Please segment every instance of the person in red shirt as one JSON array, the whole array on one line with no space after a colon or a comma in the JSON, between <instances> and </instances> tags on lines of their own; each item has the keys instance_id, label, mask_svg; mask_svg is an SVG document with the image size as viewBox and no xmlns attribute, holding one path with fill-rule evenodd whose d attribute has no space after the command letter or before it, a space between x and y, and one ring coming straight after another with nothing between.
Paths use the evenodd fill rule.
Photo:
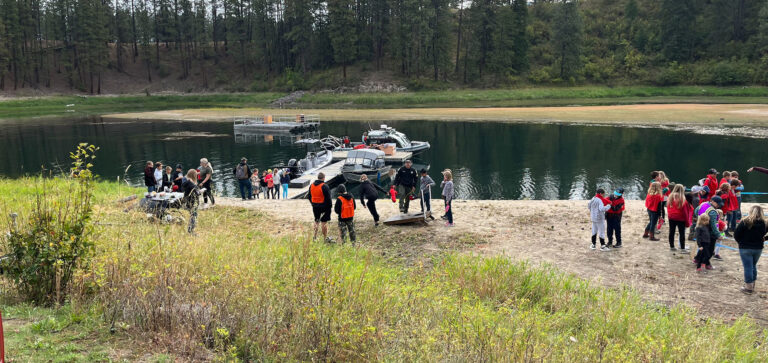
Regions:
<instances>
[{"instance_id":1,"label":"person in red shirt","mask_svg":"<svg viewBox=\"0 0 768 363\"><path fill-rule=\"evenodd\" d=\"M718 174L717 170L713 168L708 171L708 174L704 181L703 185L709 187L709 193L706 198L706 200L702 200L702 202L710 200L715 195L718 190L719 186L717 179L717 174Z\"/></svg>"},{"instance_id":2,"label":"person in red shirt","mask_svg":"<svg viewBox=\"0 0 768 363\"><path fill-rule=\"evenodd\" d=\"M660 182L653 182L649 189L645 200L645 204L649 217L649 224L646 226L643 238L647 238L652 241L659 241L659 239L655 237L656 226L659 218L659 212L663 199L663 194Z\"/></svg>"},{"instance_id":3,"label":"person in red shirt","mask_svg":"<svg viewBox=\"0 0 768 363\"><path fill-rule=\"evenodd\" d=\"M624 189L618 187L608 199L611 207L606 213L607 229L607 236L608 240L607 247L620 248L622 247L621 229L621 221L623 212L625 209L625 202L623 198ZM614 234L616 239L616 244L613 245Z\"/></svg>"},{"instance_id":4,"label":"person in red shirt","mask_svg":"<svg viewBox=\"0 0 768 363\"><path fill-rule=\"evenodd\" d=\"M680 251L684 253L690 252L685 245L685 228L690 227L693 212L693 208L686 199L685 192L685 186L678 184L673 189L668 201L669 228L669 240L670 250L676 251L674 240L676 228L679 233L679 239Z\"/></svg>"},{"instance_id":5,"label":"person in red shirt","mask_svg":"<svg viewBox=\"0 0 768 363\"><path fill-rule=\"evenodd\" d=\"M731 172L727 171L722 172L723 178L720 180L719 185L721 185L725 183L730 183L730 181L732 177Z\"/></svg>"}]
</instances>

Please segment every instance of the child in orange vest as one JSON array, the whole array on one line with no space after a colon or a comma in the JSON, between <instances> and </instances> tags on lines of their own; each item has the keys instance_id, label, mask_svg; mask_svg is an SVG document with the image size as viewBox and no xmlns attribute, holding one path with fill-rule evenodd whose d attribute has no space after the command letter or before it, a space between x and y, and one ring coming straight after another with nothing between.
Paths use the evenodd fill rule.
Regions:
<instances>
[{"instance_id":1,"label":"child in orange vest","mask_svg":"<svg viewBox=\"0 0 768 363\"><path fill-rule=\"evenodd\" d=\"M355 201L351 194L348 193L344 185L340 185L337 190L339 194L334 208L335 212L338 216L339 222L340 240L342 244L345 243L347 230L349 232L350 240L354 247L356 240L356 236L354 228L354 214L356 207Z\"/></svg>"}]
</instances>

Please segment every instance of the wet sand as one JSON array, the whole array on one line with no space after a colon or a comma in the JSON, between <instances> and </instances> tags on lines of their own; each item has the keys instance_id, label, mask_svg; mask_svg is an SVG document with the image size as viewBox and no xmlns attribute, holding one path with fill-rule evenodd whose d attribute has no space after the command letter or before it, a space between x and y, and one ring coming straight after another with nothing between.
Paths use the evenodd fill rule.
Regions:
<instances>
[{"instance_id":1,"label":"wet sand","mask_svg":"<svg viewBox=\"0 0 768 363\"><path fill-rule=\"evenodd\" d=\"M418 235L425 243L413 246L413 254L425 254L452 250L484 256L503 255L516 260L527 260L534 264L550 264L564 271L591 281L596 285L614 288L629 286L638 291L650 301L670 306L676 303L682 303L696 308L704 315L731 321L745 314L753 318L761 325L768 327L768 275L760 275L757 282L758 294L747 296L738 291L744 279L738 251L722 249L723 261L713 261L716 270L705 273L697 273L691 261L694 255L695 245L691 245L691 254L670 251L668 243L668 227L664 225L660 242L652 242L641 237L647 217L642 201L628 201L623 223L624 248L605 252L589 249L591 230L586 201L513 201L457 200L454 204L455 228L445 227L440 218L426 226L381 226L374 229L371 214L358 206L356 221L357 230L366 230L371 237L381 234L396 235L406 240L410 236ZM283 225L300 223L308 231L312 224L312 214L307 201L301 200L258 200L245 202L231 198L220 198L217 206L203 213L212 213L218 208L245 208L269 214ZM377 203L382 220L397 213L397 206L390 201L381 199ZM363 246L375 248L380 241L376 238L361 241ZM763 271L768 261L766 256L758 265ZM726 245L737 247L734 240L725 240ZM331 234L336 234L335 224L331 223ZM751 205L745 204L742 209L748 209Z\"/></svg>"}]
</instances>

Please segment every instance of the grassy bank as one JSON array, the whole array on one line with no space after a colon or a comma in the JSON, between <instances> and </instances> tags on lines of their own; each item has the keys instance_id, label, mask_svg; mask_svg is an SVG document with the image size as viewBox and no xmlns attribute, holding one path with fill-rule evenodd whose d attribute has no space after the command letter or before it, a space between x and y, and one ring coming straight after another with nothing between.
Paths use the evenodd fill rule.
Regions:
<instances>
[{"instance_id":1,"label":"grassy bank","mask_svg":"<svg viewBox=\"0 0 768 363\"><path fill-rule=\"evenodd\" d=\"M95 97L77 96L58 96L23 99L15 99L0 100L0 119L22 118L44 116L92 115L119 112L165 110L179 108L187 108L191 109L211 107L264 107L276 99L284 95L279 93L253 93L249 94L219 94L197 95L168 95L146 96L99 96Z\"/></svg>"},{"instance_id":2,"label":"grassy bank","mask_svg":"<svg viewBox=\"0 0 768 363\"><path fill-rule=\"evenodd\" d=\"M105 322L115 318L118 333L163 346L191 361L212 358L252 360L411 361L570 361L576 359L586 361L763 361L768 359L768 337L746 317L729 324L700 318L695 311L682 306L668 307L645 300L629 289L602 289L552 268L537 268L502 257L486 258L456 254L450 251L406 261L381 256L398 255L398 251L387 251L382 241L392 238L408 242L405 236L380 236L372 227L360 229L361 247L319 244L308 239L308 226L247 210L220 207L201 211L197 237L186 234L184 226L149 223L142 212L123 212L124 206L114 201L137 190L102 182L96 189L97 250L92 264L78 275L72 287L71 310L96 312ZM0 181L0 192L5 196L0 206L0 216L30 208L40 182L35 179ZM94 323L92 331L103 332L109 324ZM14 342L10 349L31 349ZM59 187L48 185L54 193Z\"/></svg>"},{"instance_id":3,"label":"grassy bank","mask_svg":"<svg viewBox=\"0 0 768 363\"><path fill-rule=\"evenodd\" d=\"M584 87L540 88L495 90L457 90L390 93L343 94L329 93L307 93L288 108L387 108L454 107L533 107L583 105L614 105L652 103L768 103L768 87L722 87L700 86L654 87L605 87L589 86ZM0 101L0 118L22 118L26 117L80 115L166 110L175 109L266 107L274 100L284 95L280 93L252 93L248 94L215 94L136 96L102 96L96 97L74 96L57 96L15 100L9 99Z\"/></svg>"}]
</instances>

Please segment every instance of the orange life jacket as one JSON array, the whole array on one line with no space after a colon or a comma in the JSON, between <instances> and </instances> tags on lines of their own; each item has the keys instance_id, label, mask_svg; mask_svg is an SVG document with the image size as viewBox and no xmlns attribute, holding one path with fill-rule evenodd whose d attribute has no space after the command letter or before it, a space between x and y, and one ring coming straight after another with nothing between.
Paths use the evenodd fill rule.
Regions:
<instances>
[{"instance_id":1,"label":"orange life jacket","mask_svg":"<svg viewBox=\"0 0 768 363\"><path fill-rule=\"evenodd\" d=\"M354 202L353 198L347 199L341 196L337 197L341 202L341 211L340 218L345 219L354 217Z\"/></svg>"},{"instance_id":2,"label":"orange life jacket","mask_svg":"<svg viewBox=\"0 0 768 363\"><path fill-rule=\"evenodd\" d=\"M322 188L324 184L325 183L319 183L321 184L317 185L313 183L310 187L311 201L312 203L319 204L324 203L325 201Z\"/></svg>"}]
</instances>

